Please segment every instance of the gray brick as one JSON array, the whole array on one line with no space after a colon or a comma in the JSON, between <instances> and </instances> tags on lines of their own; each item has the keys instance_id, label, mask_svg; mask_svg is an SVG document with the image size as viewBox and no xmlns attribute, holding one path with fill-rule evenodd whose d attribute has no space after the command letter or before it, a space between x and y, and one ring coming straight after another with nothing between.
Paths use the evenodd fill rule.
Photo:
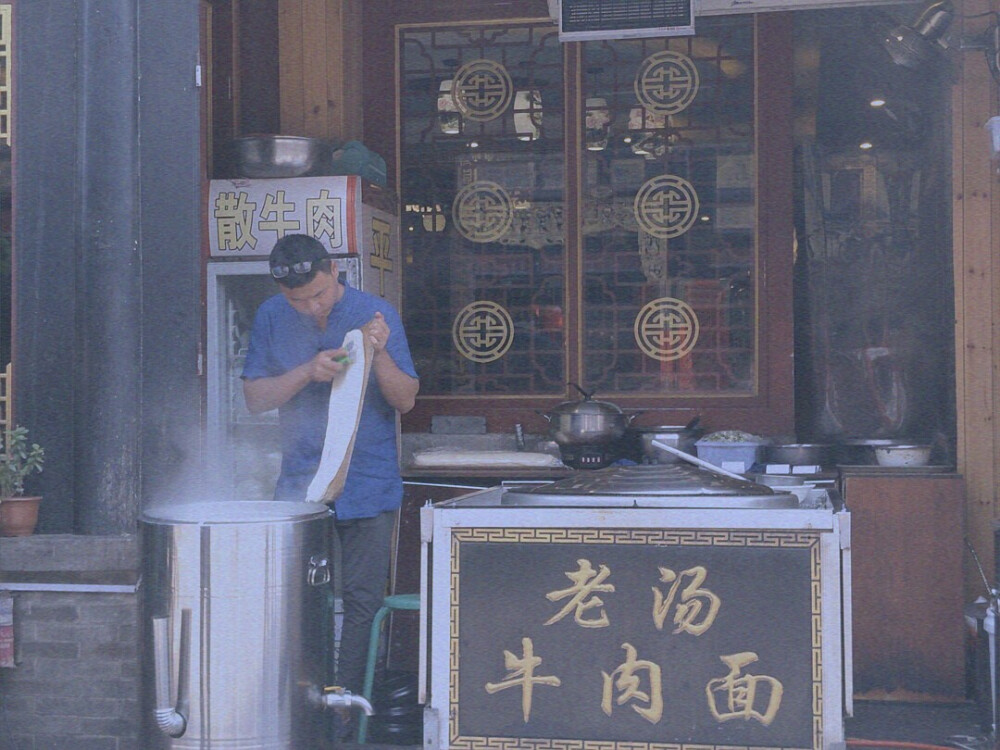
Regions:
<instances>
[{"instance_id":1,"label":"gray brick","mask_svg":"<svg viewBox=\"0 0 1000 750\"><path fill-rule=\"evenodd\" d=\"M52 731L53 726L64 726L64 733L77 737L122 737L136 734L136 726L134 722L115 717L94 718L82 717L83 718L50 716L45 719L46 730Z\"/></svg>"},{"instance_id":2,"label":"gray brick","mask_svg":"<svg viewBox=\"0 0 1000 750\"><path fill-rule=\"evenodd\" d=\"M28 735L39 729L43 720L39 714L34 713L7 711L4 716L5 724L7 731L15 735Z\"/></svg>"},{"instance_id":3,"label":"gray brick","mask_svg":"<svg viewBox=\"0 0 1000 750\"><path fill-rule=\"evenodd\" d=\"M26 632L22 635L34 642L55 642L71 640L88 640L98 637L103 637L104 631L98 627L87 627L77 622L67 622L63 621L51 622L40 621L32 623L30 635Z\"/></svg>"},{"instance_id":4,"label":"gray brick","mask_svg":"<svg viewBox=\"0 0 1000 750\"><path fill-rule=\"evenodd\" d=\"M87 690L104 697L134 699L138 691L139 681L137 675L133 674L123 677L116 674L109 676L107 668L101 671L98 665L88 665L72 669L56 668L55 664L63 668L72 662L44 660L44 664L39 667L35 675L16 680L12 680L2 688L4 696L15 694L25 696L41 696L50 695L55 698L72 697L80 694L81 685L86 685Z\"/></svg>"},{"instance_id":5,"label":"gray brick","mask_svg":"<svg viewBox=\"0 0 1000 750\"><path fill-rule=\"evenodd\" d=\"M136 647L134 643L113 641L107 642L101 642L85 641L80 647L80 652L81 656L95 656L114 661L120 661L125 659L134 658L136 655Z\"/></svg>"},{"instance_id":6,"label":"gray brick","mask_svg":"<svg viewBox=\"0 0 1000 750\"><path fill-rule=\"evenodd\" d=\"M30 697L21 695L12 695L9 690L5 690L0 686L0 710L5 711L10 714L16 713L21 714L32 713L35 709L36 703L34 699Z\"/></svg>"},{"instance_id":7,"label":"gray brick","mask_svg":"<svg viewBox=\"0 0 1000 750\"><path fill-rule=\"evenodd\" d=\"M112 672L108 664L98 659L75 659L71 660L38 658L36 663L39 679L47 678L54 681L65 680L95 680L110 681L110 678L117 676L117 668Z\"/></svg>"},{"instance_id":8,"label":"gray brick","mask_svg":"<svg viewBox=\"0 0 1000 750\"><path fill-rule=\"evenodd\" d=\"M141 701L136 697L132 699L124 699L116 701L116 716L123 719L139 721L141 717L142 707ZM138 685L135 692L138 693Z\"/></svg>"},{"instance_id":9,"label":"gray brick","mask_svg":"<svg viewBox=\"0 0 1000 750\"><path fill-rule=\"evenodd\" d=\"M77 643L73 642L23 642L17 646L17 653L21 659L28 659L34 657L72 659L76 659L79 654L79 647Z\"/></svg>"},{"instance_id":10,"label":"gray brick","mask_svg":"<svg viewBox=\"0 0 1000 750\"><path fill-rule=\"evenodd\" d=\"M138 644L139 640L139 631L138 622L117 626L117 636L118 640L128 641Z\"/></svg>"},{"instance_id":11,"label":"gray brick","mask_svg":"<svg viewBox=\"0 0 1000 750\"><path fill-rule=\"evenodd\" d=\"M7 675L12 682L33 678L35 675L35 665L33 660L26 661L15 658L15 668L5 668L0 671L0 694L3 693L2 687L3 683L2 675Z\"/></svg>"},{"instance_id":12,"label":"gray brick","mask_svg":"<svg viewBox=\"0 0 1000 750\"><path fill-rule=\"evenodd\" d=\"M138 541L136 535L108 536L50 535L46 534L20 538L7 538L0 547L0 569L11 571L78 571L133 570L138 567Z\"/></svg>"},{"instance_id":13,"label":"gray brick","mask_svg":"<svg viewBox=\"0 0 1000 750\"><path fill-rule=\"evenodd\" d=\"M123 662L119 667L119 677L123 680L139 686L141 679L141 672L138 662Z\"/></svg>"},{"instance_id":14,"label":"gray brick","mask_svg":"<svg viewBox=\"0 0 1000 750\"><path fill-rule=\"evenodd\" d=\"M53 681L51 677L47 675L41 678L34 677L21 680L10 686L10 690L16 690L19 695L31 697L44 697L48 696L54 699L59 699L63 697L76 695L79 691L79 686L67 681Z\"/></svg>"},{"instance_id":15,"label":"gray brick","mask_svg":"<svg viewBox=\"0 0 1000 750\"><path fill-rule=\"evenodd\" d=\"M126 745L121 745L116 737L81 737L77 735L66 735L61 737L54 737L38 736L34 746L35 750L66 750L70 748L74 750L118 750Z\"/></svg>"},{"instance_id":16,"label":"gray brick","mask_svg":"<svg viewBox=\"0 0 1000 750\"><path fill-rule=\"evenodd\" d=\"M92 685L94 690L99 691L106 696L119 699L124 698L135 698L139 688L136 680L128 680L124 679L110 680L105 680L93 681Z\"/></svg>"},{"instance_id":17,"label":"gray brick","mask_svg":"<svg viewBox=\"0 0 1000 750\"><path fill-rule=\"evenodd\" d=\"M112 716L119 716L118 705L120 701L87 691L78 690L76 695L72 697L61 698L56 706L53 706L53 712L69 717L102 719Z\"/></svg>"},{"instance_id":18,"label":"gray brick","mask_svg":"<svg viewBox=\"0 0 1000 750\"><path fill-rule=\"evenodd\" d=\"M28 611L24 615L32 620L52 622L76 622L79 618L79 612L77 607L74 603L54 604L44 600L40 601L31 602ZM17 613L15 613L15 622L17 617Z\"/></svg>"},{"instance_id":19,"label":"gray brick","mask_svg":"<svg viewBox=\"0 0 1000 750\"><path fill-rule=\"evenodd\" d=\"M80 618L89 623L98 623L114 625L134 625L138 619L137 598L132 595L121 601L114 601L108 596L91 595L93 599L79 603L78 609Z\"/></svg>"}]
</instances>

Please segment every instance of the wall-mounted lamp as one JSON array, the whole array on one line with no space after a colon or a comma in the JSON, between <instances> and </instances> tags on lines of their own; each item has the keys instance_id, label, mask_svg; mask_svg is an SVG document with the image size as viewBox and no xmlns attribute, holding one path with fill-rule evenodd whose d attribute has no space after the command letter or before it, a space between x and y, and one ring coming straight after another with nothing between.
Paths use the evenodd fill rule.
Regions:
<instances>
[{"instance_id":1,"label":"wall-mounted lamp","mask_svg":"<svg viewBox=\"0 0 1000 750\"><path fill-rule=\"evenodd\" d=\"M447 79L440 82L437 104L438 120L439 127L442 133L450 135L461 133L463 128L463 120L453 96L453 79Z\"/></svg>"},{"instance_id":2,"label":"wall-mounted lamp","mask_svg":"<svg viewBox=\"0 0 1000 750\"><path fill-rule=\"evenodd\" d=\"M524 141L532 141L540 138L540 129L542 121L542 104L540 91L534 89L516 91L514 99L514 127L518 139Z\"/></svg>"},{"instance_id":3,"label":"wall-mounted lamp","mask_svg":"<svg viewBox=\"0 0 1000 750\"><path fill-rule=\"evenodd\" d=\"M611 118L606 99L599 97L586 98L585 105L585 139L587 151L602 151L608 146Z\"/></svg>"},{"instance_id":4,"label":"wall-mounted lamp","mask_svg":"<svg viewBox=\"0 0 1000 750\"><path fill-rule=\"evenodd\" d=\"M896 64L913 69L919 68L934 58L937 53L946 46L943 40L953 21L955 12L950 0L936 0L922 10L911 25L901 24L894 27L885 35L882 43Z\"/></svg>"},{"instance_id":5,"label":"wall-mounted lamp","mask_svg":"<svg viewBox=\"0 0 1000 750\"><path fill-rule=\"evenodd\" d=\"M983 32L973 36L953 38L949 31L956 15L951 0L934 0L922 10L911 25L901 24L894 27L884 35L882 43L895 63L911 69L919 69L931 62L943 49L956 49L966 51L979 50L985 52L991 73L1000 83L1000 14L990 12L972 15L964 18L980 18L993 15L993 23Z\"/></svg>"}]
</instances>

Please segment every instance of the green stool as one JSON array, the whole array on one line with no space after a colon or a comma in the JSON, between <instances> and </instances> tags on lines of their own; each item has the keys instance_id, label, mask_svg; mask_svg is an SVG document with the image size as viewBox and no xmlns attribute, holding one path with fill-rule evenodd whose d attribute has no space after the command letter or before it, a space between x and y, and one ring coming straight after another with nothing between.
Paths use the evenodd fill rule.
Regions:
<instances>
[{"instance_id":1,"label":"green stool","mask_svg":"<svg viewBox=\"0 0 1000 750\"><path fill-rule=\"evenodd\" d=\"M370 702L372 698L374 679L382 621L394 610L401 610L420 611L420 594L397 594L386 596L382 605L376 613L371 626L362 696ZM368 716L363 713L359 719L357 743L364 744L366 740Z\"/></svg>"}]
</instances>

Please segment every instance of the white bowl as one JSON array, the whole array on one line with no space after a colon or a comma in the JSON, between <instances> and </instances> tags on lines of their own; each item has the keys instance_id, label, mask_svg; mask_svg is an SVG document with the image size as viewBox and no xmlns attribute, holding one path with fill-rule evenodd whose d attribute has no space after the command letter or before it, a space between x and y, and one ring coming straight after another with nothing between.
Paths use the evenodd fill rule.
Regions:
<instances>
[{"instance_id":1,"label":"white bowl","mask_svg":"<svg viewBox=\"0 0 1000 750\"><path fill-rule=\"evenodd\" d=\"M894 444L896 445L874 446L877 463L882 466L893 467L915 467L928 465L931 451L931 445L906 445Z\"/></svg>"}]
</instances>

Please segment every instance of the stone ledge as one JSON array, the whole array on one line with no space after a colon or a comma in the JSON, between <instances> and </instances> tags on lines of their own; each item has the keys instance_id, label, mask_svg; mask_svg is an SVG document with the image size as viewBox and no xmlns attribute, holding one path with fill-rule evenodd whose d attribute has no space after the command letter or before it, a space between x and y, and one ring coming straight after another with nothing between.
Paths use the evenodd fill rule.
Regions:
<instances>
[{"instance_id":1,"label":"stone ledge","mask_svg":"<svg viewBox=\"0 0 1000 750\"><path fill-rule=\"evenodd\" d=\"M18 572L44 572L55 573L108 572L137 571L139 566L138 535L103 536L69 535L56 534L48 535L41 534L24 537L0 537L0 571L8 575Z\"/></svg>"}]
</instances>

